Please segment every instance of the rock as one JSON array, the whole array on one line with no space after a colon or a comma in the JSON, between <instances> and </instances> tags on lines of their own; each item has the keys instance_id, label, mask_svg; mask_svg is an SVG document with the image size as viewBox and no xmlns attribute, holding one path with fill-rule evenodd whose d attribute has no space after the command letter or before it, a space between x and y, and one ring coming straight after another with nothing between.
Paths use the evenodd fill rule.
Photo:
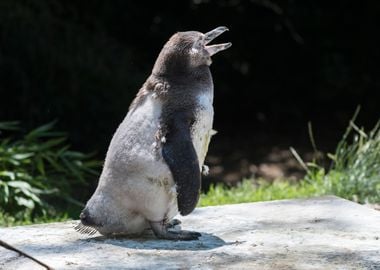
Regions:
<instances>
[{"instance_id":1,"label":"rock","mask_svg":"<svg viewBox=\"0 0 380 270\"><path fill-rule=\"evenodd\" d=\"M108 239L99 235L87 236L77 233L73 228L78 221L6 228L0 228L0 239L29 254L55 269L266 269L380 269L380 212L368 208L349 201L330 196L326 197L300 200L287 200L197 208L189 217L180 217L184 229L201 232L202 236L198 241L176 242L155 239L150 231L141 237L131 239L123 238ZM30 269L28 260L20 256L15 258L20 269ZM2 269L11 269L8 262L0 255Z\"/></svg>"},{"instance_id":2,"label":"rock","mask_svg":"<svg viewBox=\"0 0 380 270\"><path fill-rule=\"evenodd\" d=\"M0 245L0 269L9 270L15 270L22 266L22 268L30 270L43 270L47 268L43 267L32 260L29 259L19 254L18 253L2 247Z\"/></svg>"}]
</instances>

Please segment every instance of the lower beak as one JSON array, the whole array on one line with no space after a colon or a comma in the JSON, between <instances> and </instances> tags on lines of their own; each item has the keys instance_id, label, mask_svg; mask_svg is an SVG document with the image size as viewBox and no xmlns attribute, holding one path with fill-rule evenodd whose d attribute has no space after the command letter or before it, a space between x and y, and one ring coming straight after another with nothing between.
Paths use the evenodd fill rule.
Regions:
<instances>
[{"instance_id":1,"label":"lower beak","mask_svg":"<svg viewBox=\"0 0 380 270\"><path fill-rule=\"evenodd\" d=\"M206 42L203 44L207 45L208 44L217 37L226 31L228 31L228 28L223 26L219 27L218 27L215 29L206 33L205 36L204 41ZM232 43L228 42L230 43L217 44L213 45L205 46L205 48L211 56L223 50L225 50L232 46Z\"/></svg>"},{"instance_id":2,"label":"lower beak","mask_svg":"<svg viewBox=\"0 0 380 270\"><path fill-rule=\"evenodd\" d=\"M232 43L228 42L230 43L217 44L208 46L205 46L206 49L210 55L211 56L219 52L227 49L232 46Z\"/></svg>"}]
</instances>

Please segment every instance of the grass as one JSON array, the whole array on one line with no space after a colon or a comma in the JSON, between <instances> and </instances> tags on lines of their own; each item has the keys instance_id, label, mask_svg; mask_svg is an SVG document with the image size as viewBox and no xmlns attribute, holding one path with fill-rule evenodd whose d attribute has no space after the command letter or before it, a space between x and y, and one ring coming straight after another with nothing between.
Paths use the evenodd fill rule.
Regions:
<instances>
[{"instance_id":1,"label":"grass","mask_svg":"<svg viewBox=\"0 0 380 270\"><path fill-rule=\"evenodd\" d=\"M259 181L259 183L255 183L252 180L246 179L235 187L228 187L222 184L220 184L211 187L207 194L202 194L200 201L199 206L210 206L227 204L231 204L251 202L262 201L298 198L304 198L312 196L321 195L321 192L317 189L315 185L308 184L307 182L303 181L299 183L292 183L285 180L277 181L270 183L264 180Z\"/></svg>"},{"instance_id":2,"label":"grass","mask_svg":"<svg viewBox=\"0 0 380 270\"><path fill-rule=\"evenodd\" d=\"M331 160L330 168L327 171L316 163L307 164L307 172L306 181L313 183L318 183L321 189L341 197L361 203L380 203L380 121L368 132L356 125L355 121L360 109L358 108L350 122L342 139L338 144L334 154L326 154Z\"/></svg>"},{"instance_id":3,"label":"grass","mask_svg":"<svg viewBox=\"0 0 380 270\"><path fill-rule=\"evenodd\" d=\"M22 216L23 217L10 215L9 214L2 212L0 212L0 227L2 226L6 227L15 226L28 225L44 223L58 222L70 220L71 219L67 213L61 213L54 216L45 214L45 215L32 218L28 215Z\"/></svg>"},{"instance_id":4,"label":"grass","mask_svg":"<svg viewBox=\"0 0 380 270\"><path fill-rule=\"evenodd\" d=\"M202 194L199 206L217 205L272 200L298 198L325 195L335 195L360 203L380 203L380 121L375 125L371 131L367 132L362 128L360 128L354 123L361 107L358 107L334 153L329 153L325 156L332 162L327 170L321 165L322 161L318 159L306 164L292 147L291 150L295 157L306 171L305 178L296 183L291 183L287 181L277 181L270 183L262 181L255 185L254 180L245 180L236 187L229 188L221 184L212 187L207 194ZM312 133L311 125L309 125L309 130L311 141L316 153L316 157L320 156L314 139Z\"/></svg>"}]
</instances>

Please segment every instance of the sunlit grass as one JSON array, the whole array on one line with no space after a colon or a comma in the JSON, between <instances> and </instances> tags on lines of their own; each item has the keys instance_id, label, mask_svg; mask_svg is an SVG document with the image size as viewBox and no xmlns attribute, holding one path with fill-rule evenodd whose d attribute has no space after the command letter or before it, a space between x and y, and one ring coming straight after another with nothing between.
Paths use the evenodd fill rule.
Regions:
<instances>
[{"instance_id":1,"label":"sunlit grass","mask_svg":"<svg viewBox=\"0 0 380 270\"><path fill-rule=\"evenodd\" d=\"M207 194L202 194L200 199L199 206L207 206L242 203L249 202L264 201L285 199L298 198L306 198L312 196L322 195L315 185L312 185L304 181L297 183L292 183L286 180L277 181L270 183L264 180L256 184L251 180L243 180L238 186L229 188L222 184L220 184L211 187Z\"/></svg>"},{"instance_id":2,"label":"sunlit grass","mask_svg":"<svg viewBox=\"0 0 380 270\"><path fill-rule=\"evenodd\" d=\"M0 227L6 227L15 226L28 225L44 223L48 223L66 221L71 219L68 215L67 213L60 213L55 216L49 215L35 217L33 218L29 215L25 214L22 216L18 215L14 216L3 212L0 212Z\"/></svg>"},{"instance_id":3,"label":"sunlit grass","mask_svg":"<svg viewBox=\"0 0 380 270\"><path fill-rule=\"evenodd\" d=\"M291 183L285 180L269 183L262 181L257 184L253 184L253 180L246 180L236 187L229 188L221 184L212 187L206 194L202 194L199 206L215 205L272 200L299 198L324 195L335 195L350 200L361 203L380 203L380 122L377 123L371 131L367 132L355 124L355 120L359 112L359 107L350 122L347 129L333 154L329 153L325 156L331 160L331 164L328 170L323 167L318 160L308 163L304 162L294 149L290 149L306 171L306 176L297 183ZM312 144L317 154L316 144L310 127L310 135Z\"/></svg>"}]
</instances>

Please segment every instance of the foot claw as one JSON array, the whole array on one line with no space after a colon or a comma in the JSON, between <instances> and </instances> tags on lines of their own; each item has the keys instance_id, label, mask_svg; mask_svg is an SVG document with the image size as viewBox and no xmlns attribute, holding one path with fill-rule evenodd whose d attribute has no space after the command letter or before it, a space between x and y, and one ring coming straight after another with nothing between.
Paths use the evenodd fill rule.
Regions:
<instances>
[{"instance_id":1,"label":"foot claw","mask_svg":"<svg viewBox=\"0 0 380 270\"><path fill-rule=\"evenodd\" d=\"M182 222L180 220L176 219L173 219L167 223L166 226L168 229L173 228L176 226L181 224Z\"/></svg>"}]
</instances>

